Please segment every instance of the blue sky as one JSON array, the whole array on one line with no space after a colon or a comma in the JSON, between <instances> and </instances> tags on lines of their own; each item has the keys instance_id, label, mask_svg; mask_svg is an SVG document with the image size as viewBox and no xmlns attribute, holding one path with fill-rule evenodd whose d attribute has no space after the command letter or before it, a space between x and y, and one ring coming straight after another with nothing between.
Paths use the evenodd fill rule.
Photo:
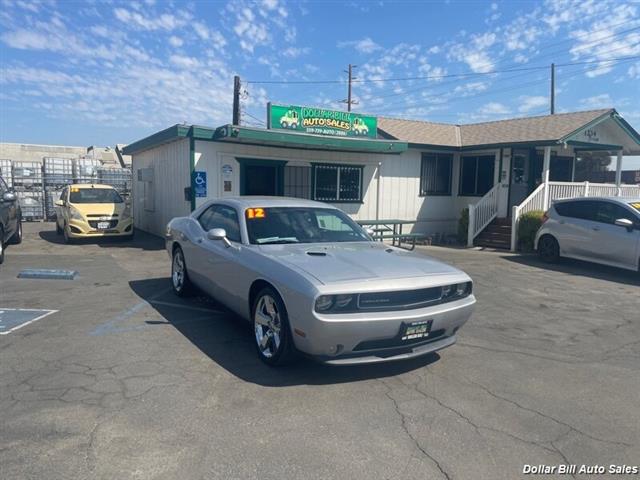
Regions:
<instances>
[{"instance_id":1,"label":"blue sky","mask_svg":"<svg viewBox=\"0 0 640 480\"><path fill-rule=\"evenodd\" d=\"M389 1L208 1L55 1L0 0L0 141L82 145L128 143L170 125L183 122L215 126L230 122L233 74L243 79L243 109L246 124L261 126L267 101L343 108L346 91L344 68L353 62L359 82L354 84L355 111L457 124L548 113L549 64L579 63L557 67L557 112L613 106L640 131L640 57L640 41L640 3L615 0L596 0L399 2ZM266 84L259 81L319 81L335 82L318 84Z\"/></svg>"}]
</instances>

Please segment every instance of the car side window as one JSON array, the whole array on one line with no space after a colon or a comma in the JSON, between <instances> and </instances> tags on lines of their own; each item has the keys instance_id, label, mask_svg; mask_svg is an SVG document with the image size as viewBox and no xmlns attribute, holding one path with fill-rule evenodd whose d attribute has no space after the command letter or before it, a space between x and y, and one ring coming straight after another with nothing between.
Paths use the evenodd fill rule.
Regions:
<instances>
[{"instance_id":1,"label":"car side window","mask_svg":"<svg viewBox=\"0 0 640 480\"><path fill-rule=\"evenodd\" d=\"M595 202L591 201L572 201L570 202L565 202L555 205L556 211L562 216L586 220L595 220Z\"/></svg>"},{"instance_id":2,"label":"car side window","mask_svg":"<svg viewBox=\"0 0 640 480\"><path fill-rule=\"evenodd\" d=\"M625 218L635 223L637 220L632 213L620 206L610 202L597 202L596 214L596 221L608 224L614 224L617 219Z\"/></svg>"},{"instance_id":3,"label":"car side window","mask_svg":"<svg viewBox=\"0 0 640 480\"><path fill-rule=\"evenodd\" d=\"M238 216L236 210L230 207L222 205L212 205L203 212L198 219L198 221L204 230L208 231L214 228L222 228L226 230L228 240L236 242L240 242L240 230Z\"/></svg>"}]
</instances>

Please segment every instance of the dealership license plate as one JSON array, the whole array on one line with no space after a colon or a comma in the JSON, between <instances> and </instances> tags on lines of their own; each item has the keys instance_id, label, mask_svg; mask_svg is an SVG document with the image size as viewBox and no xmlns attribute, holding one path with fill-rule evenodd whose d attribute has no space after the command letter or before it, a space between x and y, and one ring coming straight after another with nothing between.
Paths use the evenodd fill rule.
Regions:
<instances>
[{"instance_id":1,"label":"dealership license plate","mask_svg":"<svg viewBox=\"0 0 640 480\"><path fill-rule=\"evenodd\" d=\"M405 324L403 332L401 338L403 341L419 339L424 338L428 338L431 328L432 320L424 320L426 321L421 321Z\"/></svg>"},{"instance_id":2,"label":"dealership license plate","mask_svg":"<svg viewBox=\"0 0 640 480\"><path fill-rule=\"evenodd\" d=\"M98 222L97 224L97 228L102 230L107 229L109 229L110 225L110 222Z\"/></svg>"}]
</instances>

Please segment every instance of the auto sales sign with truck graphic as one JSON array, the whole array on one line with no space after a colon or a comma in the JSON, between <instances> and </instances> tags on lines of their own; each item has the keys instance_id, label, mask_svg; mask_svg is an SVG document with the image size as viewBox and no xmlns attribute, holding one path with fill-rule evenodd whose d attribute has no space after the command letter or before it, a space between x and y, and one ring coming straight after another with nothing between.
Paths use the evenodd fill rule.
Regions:
<instances>
[{"instance_id":1,"label":"auto sales sign with truck graphic","mask_svg":"<svg viewBox=\"0 0 640 480\"><path fill-rule=\"evenodd\" d=\"M377 138L377 117L361 115L356 113L330 110L312 107L275 105L270 104L268 113L269 119L269 129L281 129L312 134L348 137Z\"/></svg>"}]
</instances>

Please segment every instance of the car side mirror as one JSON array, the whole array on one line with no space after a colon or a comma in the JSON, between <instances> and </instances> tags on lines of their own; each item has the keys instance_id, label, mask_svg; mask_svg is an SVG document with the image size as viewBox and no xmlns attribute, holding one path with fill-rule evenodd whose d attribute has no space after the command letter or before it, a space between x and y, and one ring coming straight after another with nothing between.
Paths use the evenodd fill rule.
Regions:
<instances>
[{"instance_id":1,"label":"car side mirror","mask_svg":"<svg viewBox=\"0 0 640 480\"><path fill-rule=\"evenodd\" d=\"M228 248L231 244L227 237L226 230L222 228L213 228L207 232L207 239L215 241L223 241Z\"/></svg>"},{"instance_id":2,"label":"car side mirror","mask_svg":"<svg viewBox=\"0 0 640 480\"><path fill-rule=\"evenodd\" d=\"M16 201L17 199L17 197L15 193L11 192L5 192L2 197L2 201L8 203L12 203Z\"/></svg>"},{"instance_id":3,"label":"car side mirror","mask_svg":"<svg viewBox=\"0 0 640 480\"><path fill-rule=\"evenodd\" d=\"M375 231L371 228L366 228L365 230L368 235L372 237L375 235Z\"/></svg>"},{"instance_id":4,"label":"car side mirror","mask_svg":"<svg viewBox=\"0 0 640 480\"><path fill-rule=\"evenodd\" d=\"M629 232L633 231L634 227L634 223L630 220L626 218L620 218L615 220L615 225L620 226L626 228Z\"/></svg>"},{"instance_id":5,"label":"car side mirror","mask_svg":"<svg viewBox=\"0 0 640 480\"><path fill-rule=\"evenodd\" d=\"M64 200L59 199L55 201L55 205L60 207L64 206Z\"/></svg>"}]
</instances>

